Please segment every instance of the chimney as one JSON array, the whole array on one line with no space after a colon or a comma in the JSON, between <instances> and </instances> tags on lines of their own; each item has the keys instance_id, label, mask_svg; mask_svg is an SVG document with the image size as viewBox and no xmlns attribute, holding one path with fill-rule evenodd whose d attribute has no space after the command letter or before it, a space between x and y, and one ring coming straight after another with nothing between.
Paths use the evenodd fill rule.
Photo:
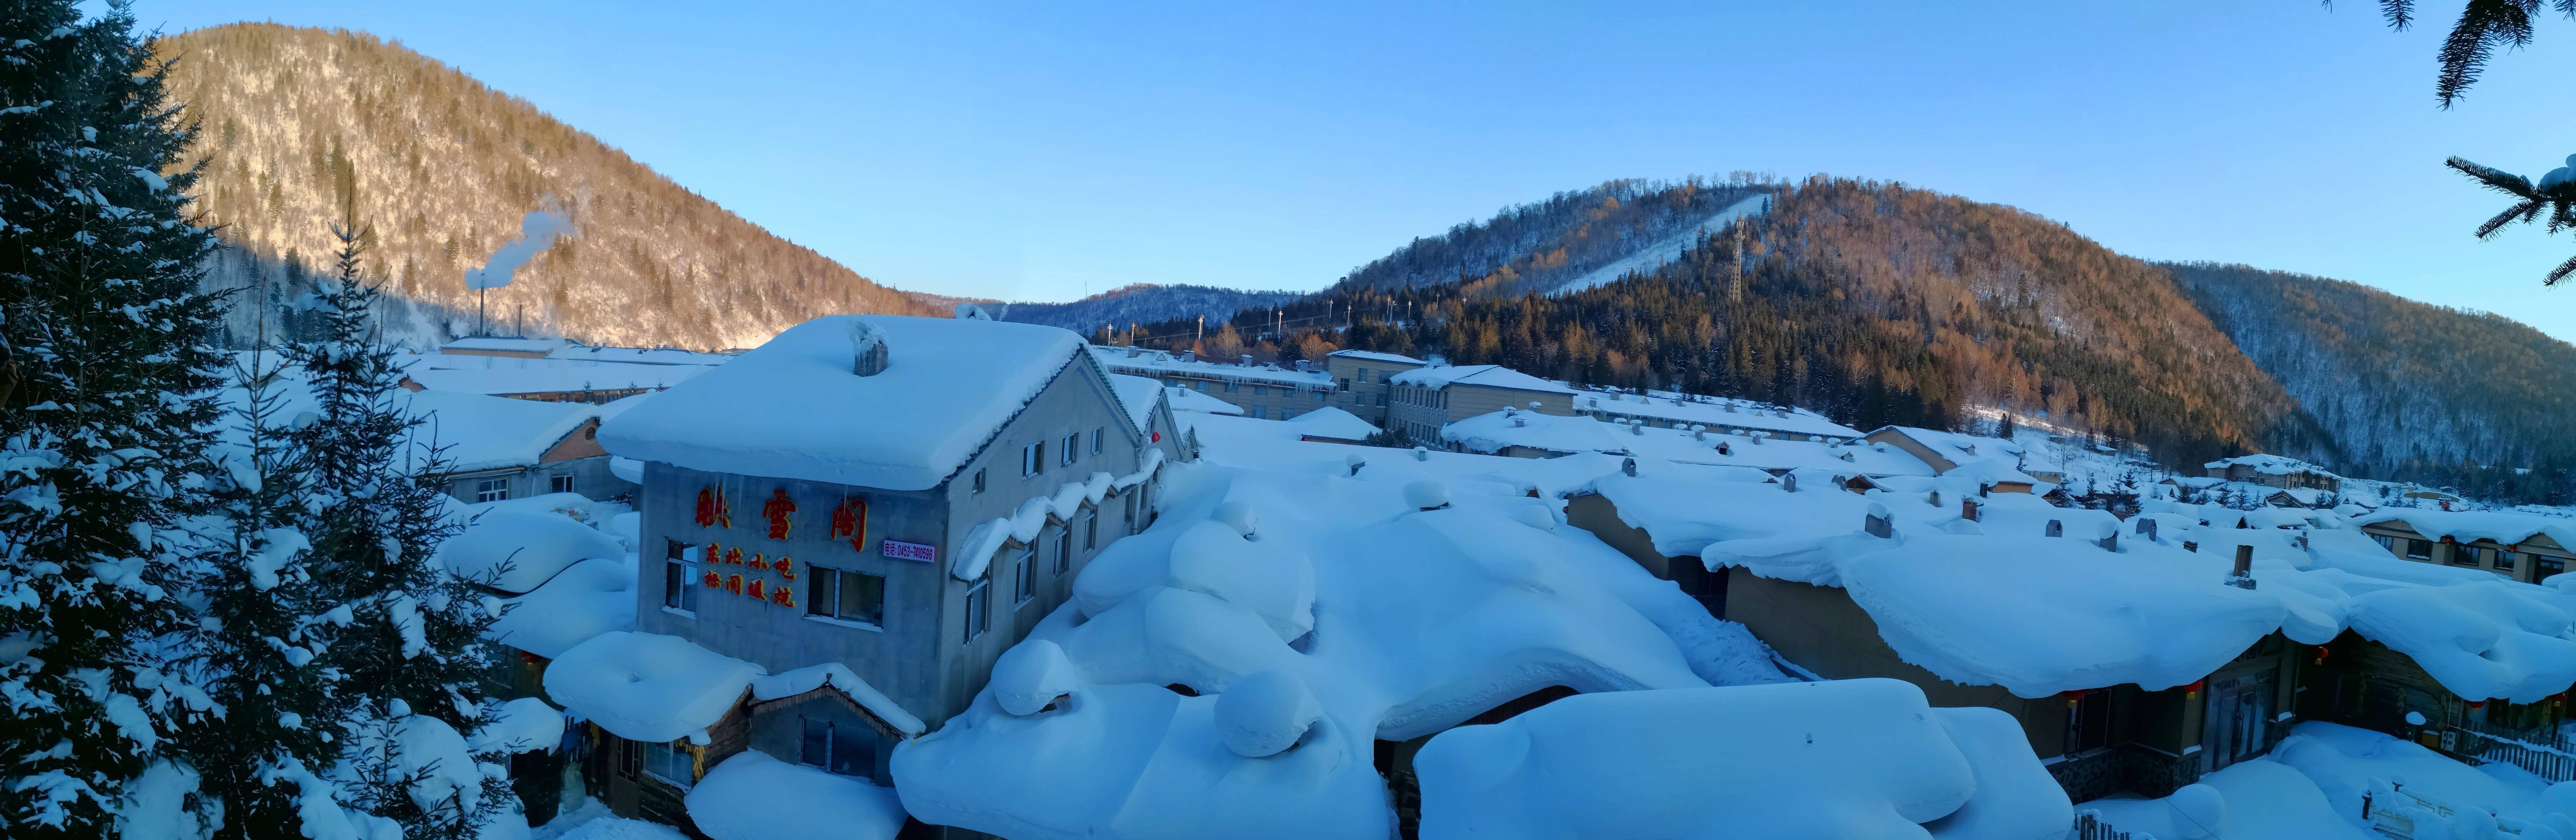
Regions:
<instances>
[{"instance_id":1,"label":"chimney","mask_svg":"<svg viewBox=\"0 0 2576 840\"><path fill-rule=\"evenodd\" d=\"M2044 532L2044 536L2049 537L2063 537L2063 524L2061 520L2051 519L2047 521Z\"/></svg>"},{"instance_id":2,"label":"chimney","mask_svg":"<svg viewBox=\"0 0 2576 840\"><path fill-rule=\"evenodd\" d=\"M1631 424L1632 434L1638 436L1642 436L1646 425L1642 422Z\"/></svg>"},{"instance_id":3,"label":"chimney","mask_svg":"<svg viewBox=\"0 0 2576 840\"><path fill-rule=\"evenodd\" d=\"M1961 499L1961 518L1970 521L1981 521L1981 505L1974 499Z\"/></svg>"},{"instance_id":4,"label":"chimney","mask_svg":"<svg viewBox=\"0 0 2576 840\"><path fill-rule=\"evenodd\" d=\"M2232 571L2225 584L2248 590L2256 589L2256 582L2250 575L2253 551L2252 545L2237 545Z\"/></svg>"},{"instance_id":5,"label":"chimney","mask_svg":"<svg viewBox=\"0 0 2576 840\"><path fill-rule=\"evenodd\" d=\"M1874 537L1884 539L1892 537L1892 513L1882 504L1874 502L1869 506L1865 521L1865 532Z\"/></svg>"},{"instance_id":6,"label":"chimney","mask_svg":"<svg viewBox=\"0 0 2576 840\"><path fill-rule=\"evenodd\" d=\"M1731 447L1729 443L1721 441L1717 445L1716 450L1718 454L1723 455L1731 456Z\"/></svg>"},{"instance_id":7,"label":"chimney","mask_svg":"<svg viewBox=\"0 0 2576 840\"><path fill-rule=\"evenodd\" d=\"M1623 475L1630 477L1636 477L1638 468L1636 460L1632 457L1623 459L1622 471Z\"/></svg>"},{"instance_id":8,"label":"chimney","mask_svg":"<svg viewBox=\"0 0 2576 840\"><path fill-rule=\"evenodd\" d=\"M1188 362L1192 362L1196 361L1196 354L1194 350L1186 350L1181 353L1181 361Z\"/></svg>"},{"instance_id":9,"label":"chimney","mask_svg":"<svg viewBox=\"0 0 2576 840\"><path fill-rule=\"evenodd\" d=\"M2158 520L2141 517L2136 520L2136 533L2150 541L2158 540Z\"/></svg>"},{"instance_id":10,"label":"chimney","mask_svg":"<svg viewBox=\"0 0 2576 840\"><path fill-rule=\"evenodd\" d=\"M880 331L874 326L863 321L854 322L850 335L853 351L853 373L862 377L874 376L884 371L888 363L887 349Z\"/></svg>"},{"instance_id":11,"label":"chimney","mask_svg":"<svg viewBox=\"0 0 2576 840\"><path fill-rule=\"evenodd\" d=\"M1737 407L1731 403L1726 406L1726 411L1729 413L1737 413Z\"/></svg>"},{"instance_id":12,"label":"chimney","mask_svg":"<svg viewBox=\"0 0 2576 840\"><path fill-rule=\"evenodd\" d=\"M1692 436L1695 441L1705 440L1706 425L1702 424L1693 424L1691 427Z\"/></svg>"},{"instance_id":13,"label":"chimney","mask_svg":"<svg viewBox=\"0 0 2576 840\"><path fill-rule=\"evenodd\" d=\"M1770 433L1763 431L1754 431L1749 435L1755 445L1761 445Z\"/></svg>"},{"instance_id":14,"label":"chimney","mask_svg":"<svg viewBox=\"0 0 2576 840\"><path fill-rule=\"evenodd\" d=\"M1934 490L1929 493L1928 500L1929 505L1936 508L1942 506L1941 494L1938 490Z\"/></svg>"},{"instance_id":15,"label":"chimney","mask_svg":"<svg viewBox=\"0 0 2576 840\"><path fill-rule=\"evenodd\" d=\"M1252 366L1254 362L1254 357L1249 354L1240 355L1241 363L1242 365L1248 367Z\"/></svg>"},{"instance_id":16,"label":"chimney","mask_svg":"<svg viewBox=\"0 0 2576 840\"><path fill-rule=\"evenodd\" d=\"M2106 551L2118 552L2118 539L2116 522L2107 522L2097 524L2096 537L2096 543Z\"/></svg>"}]
</instances>

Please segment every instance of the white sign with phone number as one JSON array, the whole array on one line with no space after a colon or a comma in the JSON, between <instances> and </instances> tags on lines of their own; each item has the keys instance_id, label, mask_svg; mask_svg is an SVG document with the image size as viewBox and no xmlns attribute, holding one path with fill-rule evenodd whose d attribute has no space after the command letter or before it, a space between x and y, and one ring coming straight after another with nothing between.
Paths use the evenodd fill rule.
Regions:
<instances>
[{"instance_id":1,"label":"white sign with phone number","mask_svg":"<svg viewBox=\"0 0 2576 840\"><path fill-rule=\"evenodd\" d=\"M936 548L930 545L890 540L881 540L881 554L889 558L936 563Z\"/></svg>"}]
</instances>

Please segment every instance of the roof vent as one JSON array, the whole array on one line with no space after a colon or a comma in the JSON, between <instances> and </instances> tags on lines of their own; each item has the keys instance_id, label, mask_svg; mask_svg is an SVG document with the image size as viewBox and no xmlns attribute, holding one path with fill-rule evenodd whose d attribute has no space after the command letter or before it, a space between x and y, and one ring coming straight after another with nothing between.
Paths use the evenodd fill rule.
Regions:
<instances>
[{"instance_id":1,"label":"roof vent","mask_svg":"<svg viewBox=\"0 0 2576 840\"><path fill-rule=\"evenodd\" d=\"M954 308L954 317L959 320L974 320L991 321L992 317L978 305L971 302L961 302Z\"/></svg>"},{"instance_id":2,"label":"roof vent","mask_svg":"<svg viewBox=\"0 0 2576 840\"><path fill-rule=\"evenodd\" d=\"M1735 405L1730 403L1726 407L1726 411L1729 413L1737 413L1737 408Z\"/></svg>"},{"instance_id":3,"label":"roof vent","mask_svg":"<svg viewBox=\"0 0 2576 840\"><path fill-rule=\"evenodd\" d=\"M851 331L850 338L853 349L853 371L857 376L867 377L882 373L888 365L888 352L881 332L871 324L864 321L856 321Z\"/></svg>"}]
</instances>

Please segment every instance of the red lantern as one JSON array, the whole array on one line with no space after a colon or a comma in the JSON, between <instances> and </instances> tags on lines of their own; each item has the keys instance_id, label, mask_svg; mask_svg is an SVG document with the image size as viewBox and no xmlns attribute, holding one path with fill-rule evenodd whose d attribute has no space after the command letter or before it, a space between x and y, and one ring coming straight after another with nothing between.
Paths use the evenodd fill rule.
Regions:
<instances>
[{"instance_id":1,"label":"red lantern","mask_svg":"<svg viewBox=\"0 0 2576 840\"><path fill-rule=\"evenodd\" d=\"M2482 709L2486 704L2487 700L2473 700L2468 702L2468 707L2472 709Z\"/></svg>"},{"instance_id":2,"label":"red lantern","mask_svg":"<svg viewBox=\"0 0 2576 840\"><path fill-rule=\"evenodd\" d=\"M1160 439L1160 435L1159 431L1154 431L1150 433L1151 435L1150 442L1159 443Z\"/></svg>"},{"instance_id":3,"label":"red lantern","mask_svg":"<svg viewBox=\"0 0 2576 840\"><path fill-rule=\"evenodd\" d=\"M2203 689L2204 681L2196 680L2184 687L2189 697L2197 697L2198 693Z\"/></svg>"}]
</instances>

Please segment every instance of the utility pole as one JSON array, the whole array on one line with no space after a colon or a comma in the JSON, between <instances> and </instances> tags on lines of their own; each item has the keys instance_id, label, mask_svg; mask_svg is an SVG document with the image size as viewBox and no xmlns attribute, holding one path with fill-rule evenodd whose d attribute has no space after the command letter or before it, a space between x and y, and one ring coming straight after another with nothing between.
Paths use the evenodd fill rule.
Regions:
<instances>
[{"instance_id":1,"label":"utility pole","mask_svg":"<svg viewBox=\"0 0 2576 840\"><path fill-rule=\"evenodd\" d=\"M488 288L479 288L478 293L478 322L477 335L488 335L488 320L486 314L486 299L488 295Z\"/></svg>"},{"instance_id":2,"label":"utility pole","mask_svg":"<svg viewBox=\"0 0 2576 840\"><path fill-rule=\"evenodd\" d=\"M1193 351L1203 346L1204 328L1205 314L1200 314L1197 320L1196 334L1194 336Z\"/></svg>"}]
</instances>

